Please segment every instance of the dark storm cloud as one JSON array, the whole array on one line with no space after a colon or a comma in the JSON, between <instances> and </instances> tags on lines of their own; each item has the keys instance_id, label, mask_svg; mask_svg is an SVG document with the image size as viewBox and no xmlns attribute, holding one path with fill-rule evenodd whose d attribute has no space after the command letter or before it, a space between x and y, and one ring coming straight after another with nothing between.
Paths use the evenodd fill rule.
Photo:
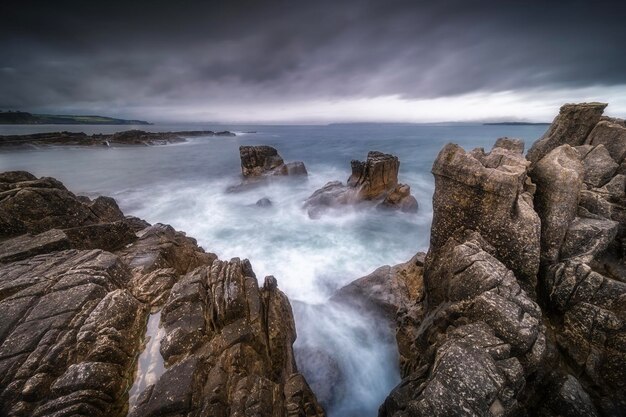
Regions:
<instances>
[{"instance_id":1,"label":"dark storm cloud","mask_svg":"<svg viewBox=\"0 0 626 417\"><path fill-rule=\"evenodd\" d=\"M165 108L186 103L245 103L308 100L327 100L397 95L407 98L431 98L478 92L626 84L626 7L620 3L587 2L435 1L352 1L338 1L98 2L18 2L2 11L0 30L0 108Z\"/></svg>"}]
</instances>

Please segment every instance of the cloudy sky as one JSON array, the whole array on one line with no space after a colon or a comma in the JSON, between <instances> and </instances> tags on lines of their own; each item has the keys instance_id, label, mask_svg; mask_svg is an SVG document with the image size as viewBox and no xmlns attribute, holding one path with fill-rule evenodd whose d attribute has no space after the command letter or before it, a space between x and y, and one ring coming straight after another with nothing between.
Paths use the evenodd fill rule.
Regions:
<instances>
[{"instance_id":1,"label":"cloudy sky","mask_svg":"<svg viewBox=\"0 0 626 417\"><path fill-rule=\"evenodd\" d=\"M580 1L368 1L364 0L254 1L127 1L121 2L57 1L35 2L24 0L2 7L0 31L0 109L18 109L36 112L92 114L162 121L280 122L390 121L419 122L462 120L514 120L550 121L563 102L598 100L611 102L607 113L626 117L626 2Z\"/></svg>"}]
</instances>

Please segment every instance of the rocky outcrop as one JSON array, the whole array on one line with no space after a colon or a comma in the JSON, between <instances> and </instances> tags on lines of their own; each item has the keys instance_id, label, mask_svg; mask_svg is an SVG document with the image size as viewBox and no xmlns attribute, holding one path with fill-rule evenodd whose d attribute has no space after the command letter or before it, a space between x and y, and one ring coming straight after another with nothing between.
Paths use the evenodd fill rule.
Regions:
<instances>
[{"instance_id":1,"label":"rocky outcrop","mask_svg":"<svg viewBox=\"0 0 626 417\"><path fill-rule=\"evenodd\" d=\"M626 225L626 177L615 167L622 163L623 125L614 119L600 118L604 104L565 105L546 135L533 146L525 163L519 142L500 139L490 154L478 149L467 153L455 145L447 145L433 164L436 186L433 202L434 214L430 248L423 267L423 296L416 297L412 308L399 311L397 336L403 380L380 408L380 416L458 415L477 416L539 415L544 416L620 416L626 408L626 337L626 315L622 306L626 289L624 230Z\"/></svg>"},{"instance_id":2,"label":"rocky outcrop","mask_svg":"<svg viewBox=\"0 0 626 417\"><path fill-rule=\"evenodd\" d=\"M243 177L257 177L269 175L299 175L306 176L307 172L303 162L294 162L285 164L283 159L275 148L265 145L257 146L239 146L242 172Z\"/></svg>"},{"instance_id":3,"label":"rocky outcrop","mask_svg":"<svg viewBox=\"0 0 626 417\"><path fill-rule=\"evenodd\" d=\"M297 372L291 346L295 339L295 326L289 303L285 295L277 289L275 279L268 276L260 289L249 262L234 258L230 262L214 261L211 267L199 268L187 275L175 285L162 313L162 322L167 333L161 344L161 352L168 368L157 383L143 393L130 416L159 416L168 413L189 416L281 415L322 416L323 412L303 377Z\"/></svg>"},{"instance_id":4,"label":"rocky outcrop","mask_svg":"<svg viewBox=\"0 0 626 417\"><path fill-rule=\"evenodd\" d=\"M323 411L294 363L292 345L296 336L290 304L271 276L260 289L248 261L223 262L197 245L196 241L166 225L150 225L139 219L125 217L113 199L102 197L92 200L72 194L59 182L51 178L38 179L26 172L0 173L0 226L0 351L0 415L21 416L61 416L78 415L103 416L150 415L203 415L324 416ZM129 410L129 392L137 367L136 359L143 348L148 314L159 310L166 335L160 346L167 370L156 383L147 387L135 403L135 411Z\"/></svg>"},{"instance_id":5,"label":"rocky outcrop","mask_svg":"<svg viewBox=\"0 0 626 417\"><path fill-rule=\"evenodd\" d=\"M0 148L32 148L52 146L145 146L163 145L167 144L185 142L187 137L210 136L235 136L233 132L193 131L167 132L148 132L140 130L130 130L111 134L100 134L88 135L84 133L64 132L41 133L26 135L16 135L0 136Z\"/></svg>"},{"instance_id":6,"label":"rocky outcrop","mask_svg":"<svg viewBox=\"0 0 626 417\"><path fill-rule=\"evenodd\" d=\"M432 171L435 178L435 192L433 198L434 209L431 236L431 250L435 251L442 247L459 228L476 230L497 250L497 258L506 266L516 272L526 290L533 293L539 265L540 220L533 208L533 197L534 187L528 179L528 163L523 156L519 141L503 138L498 141L490 153L486 153L480 148L468 153L457 145L447 144L439 154L433 166Z\"/></svg>"},{"instance_id":7,"label":"rocky outcrop","mask_svg":"<svg viewBox=\"0 0 626 417\"><path fill-rule=\"evenodd\" d=\"M369 151L366 161L353 160L351 164L352 172L345 185L339 181L330 182L314 192L305 202L304 206L311 218L317 218L330 208L348 204L355 204L367 201L379 201L378 207L382 209L393 209L405 212L417 212L418 205L417 201L410 193L410 189L408 185L398 183L399 160L395 156L376 151Z\"/></svg>"},{"instance_id":8,"label":"rocky outcrop","mask_svg":"<svg viewBox=\"0 0 626 417\"><path fill-rule=\"evenodd\" d=\"M567 144L571 146L579 146L584 144L590 133L598 123L607 104L603 103L584 103L582 104L566 104L561 107L560 112L542 138L535 142L529 151L527 157L529 161L534 164L540 160L552 150L562 145Z\"/></svg>"},{"instance_id":9,"label":"rocky outcrop","mask_svg":"<svg viewBox=\"0 0 626 417\"><path fill-rule=\"evenodd\" d=\"M423 289L423 269L425 254L420 252L407 262L393 266L384 265L367 276L360 278L341 288L331 297L331 301L341 303L347 303L371 312L375 311L381 314L390 321L394 321L398 312L410 308L418 300L422 301Z\"/></svg>"}]
</instances>

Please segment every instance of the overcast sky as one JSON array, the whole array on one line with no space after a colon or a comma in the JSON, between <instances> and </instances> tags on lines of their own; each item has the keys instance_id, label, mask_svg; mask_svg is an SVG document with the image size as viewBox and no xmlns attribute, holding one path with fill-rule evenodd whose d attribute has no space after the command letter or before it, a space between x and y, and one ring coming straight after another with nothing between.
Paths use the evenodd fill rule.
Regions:
<instances>
[{"instance_id":1,"label":"overcast sky","mask_svg":"<svg viewBox=\"0 0 626 417\"><path fill-rule=\"evenodd\" d=\"M578 1L372 1L356 0L262 1L125 1L93 2L83 1L12 2L0 12L0 109L18 109L36 112L92 114L163 121L282 122L504 120L550 121L563 102L597 100L610 102L607 113L626 117L626 2Z\"/></svg>"}]
</instances>

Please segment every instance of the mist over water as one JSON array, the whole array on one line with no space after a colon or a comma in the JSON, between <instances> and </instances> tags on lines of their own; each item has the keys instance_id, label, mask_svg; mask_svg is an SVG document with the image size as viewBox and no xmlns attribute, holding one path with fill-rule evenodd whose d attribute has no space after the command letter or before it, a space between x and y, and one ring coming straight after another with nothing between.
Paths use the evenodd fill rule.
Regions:
<instances>
[{"instance_id":1,"label":"mist over water","mask_svg":"<svg viewBox=\"0 0 626 417\"><path fill-rule=\"evenodd\" d=\"M327 399L325 404L329 416L373 416L388 393L399 381L394 331L383 323L350 309L327 302L335 290L385 264L407 262L418 250L427 251L432 210L433 179L430 170L438 151L446 142L455 142L467 149L481 146L487 149L501 136L523 138L528 145L543 133L545 126L419 125L396 125L358 124L321 126L141 126L145 130L155 131L208 129L259 132L235 137L192 138L188 143L156 147L96 148L54 148L24 151L0 152L0 170L25 169L38 176L54 176L77 194L113 196L126 214L142 217L151 223L167 223L197 239L200 245L224 259L234 257L249 258L259 279L271 274L291 300L297 326L296 357L298 365L320 397ZM400 158L400 182L409 184L420 205L418 215L381 212L370 207L350 208L334 211L318 220L311 220L302 208L303 199L330 180L348 180L351 159L364 160L370 149L391 153ZM266 186L235 194L225 193L226 188L240 181L239 145L266 144L276 147L286 162L303 160L309 172L308 180L278 178ZM0 134L31 133L35 131L71 130L92 133L125 130L126 126L0 126ZM255 207L255 201L268 197L273 205L267 208ZM331 393L322 392L331 384L337 388Z\"/></svg>"}]
</instances>

